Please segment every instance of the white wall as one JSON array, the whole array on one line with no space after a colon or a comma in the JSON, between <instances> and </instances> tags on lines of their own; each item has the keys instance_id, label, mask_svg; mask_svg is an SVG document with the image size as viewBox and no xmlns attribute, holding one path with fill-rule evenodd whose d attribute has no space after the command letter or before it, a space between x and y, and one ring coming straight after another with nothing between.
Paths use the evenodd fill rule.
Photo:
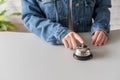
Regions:
<instances>
[{"instance_id":1,"label":"white wall","mask_svg":"<svg viewBox=\"0 0 120 80\"><path fill-rule=\"evenodd\" d=\"M120 29L120 0L111 0L112 2L111 16L111 28L112 30L116 29ZM7 1L7 5L3 7L6 8L4 7L9 8L9 12L17 11L21 11L21 0L5 0ZM17 31L27 31L22 24L21 20L19 19L21 18L11 18L12 21L18 26L19 26Z\"/></svg>"},{"instance_id":2,"label":"white wall","mask_svg":"<svg viewBox=\"0 0 120 80\"><path fill-rule=\"evenodd\" d=\"M120 0L112 0L112 4L111 13L111 25L112 29L120 29Z\"/></svg>"}]
</instances>

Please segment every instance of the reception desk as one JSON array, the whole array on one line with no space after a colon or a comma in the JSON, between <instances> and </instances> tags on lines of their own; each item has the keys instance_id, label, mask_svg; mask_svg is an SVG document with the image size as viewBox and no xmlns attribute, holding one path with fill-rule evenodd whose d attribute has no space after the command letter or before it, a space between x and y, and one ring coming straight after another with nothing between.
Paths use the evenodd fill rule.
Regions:
<instances>
[{"instance_id":1,"label":"reception desk","mask_svg":"<svg viewBox=\"0 0 120 80\"><path fill-rule=\"evenodd\" d=\"M58 46L48 44L33 34L31 33L27 33L7 32L0 32L0 80L120 80L120 30L115 30L111 31L109 40L107 44L103 46L99 47L98 47L91 45L91 37L89 33L81 33L80 35L84 38L86 43L90 48L93 54L93 59L86 61L79 61L74 59L73 56L74 51L72 50L67 49L63 46L62 45Z\"/></svg>"}]
</instances>

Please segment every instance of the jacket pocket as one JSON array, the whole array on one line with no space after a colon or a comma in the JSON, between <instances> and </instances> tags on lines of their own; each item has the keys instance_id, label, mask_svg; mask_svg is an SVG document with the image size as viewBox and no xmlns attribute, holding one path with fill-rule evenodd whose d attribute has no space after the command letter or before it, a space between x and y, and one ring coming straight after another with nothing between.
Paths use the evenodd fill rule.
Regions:
<instances>
[{"instance_id":1,"label":"jacket pocket","mask_svg":"<svg viewBox=\"0 0 120 80\"><path fill-rule=\"evenodd\" d=\"M54 2L58 0L38 0L38 4L40 8L44 14L46 18L51 19L53 21L57 20L56 19L56 5L55 7L56 2Z\"/></svg>"}]
</instances>

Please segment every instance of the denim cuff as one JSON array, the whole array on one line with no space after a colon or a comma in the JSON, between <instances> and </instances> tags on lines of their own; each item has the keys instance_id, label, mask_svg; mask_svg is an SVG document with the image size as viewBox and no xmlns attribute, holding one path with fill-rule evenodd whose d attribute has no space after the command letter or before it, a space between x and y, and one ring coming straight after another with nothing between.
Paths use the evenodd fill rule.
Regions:
<instances>
[{"instance_id":1,"label":"denim cuff","mask_svg":"<svg viewBox=\"0 0 120 80\"><path fill-rule=\"evenodd\" d=\"M94 23L92 26L91 31L91 35L93 35L96 31L100 30L105 31L103 32L107 35L105 36L109 36L110 29L108 25L107 24L103 25L99 23ZM106 29L106 27L107 27L107 28Z\"/></svg>"},{"instance_id":2,"label":"denim cuff","mask_svg":"<svg viewBox=\"0 0 120 80\"><path fill-rule=\"evenodd\" d=\"M54 35L57 40L57 44L62 44L62 40L67 33L71 32L71 30L70 30L66 27L59 27L56 31Z\"/></svg>"}]
</instances>

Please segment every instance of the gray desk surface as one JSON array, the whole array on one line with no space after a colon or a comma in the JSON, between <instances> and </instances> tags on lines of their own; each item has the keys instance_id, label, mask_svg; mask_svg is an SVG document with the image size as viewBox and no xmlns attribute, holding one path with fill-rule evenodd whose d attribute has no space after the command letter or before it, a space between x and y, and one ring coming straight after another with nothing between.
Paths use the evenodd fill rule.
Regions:
<instances>
[{"instance_id":1,"label":"gray desk surface","mask_svg":"<svg viewBox=\"0 0 120 80\"><path fill-rule=\"evenodd\" d=\"M104 46L100 47L96 47L91 45L91 39L89 34L87 33L81 33L81 37L82 35L91 49L94 55L94 57L92 60L86 61L80 61L73 59L73 57L72 56L74 51L64 48L64 46L56 46L50 45L41 40L36 36L31 33L26 33L6 32L0 32L0 80L120 80L120 34L120 30L114 30L116 31L111 31L109 43Z\"/></svg>"}]
</instances>

